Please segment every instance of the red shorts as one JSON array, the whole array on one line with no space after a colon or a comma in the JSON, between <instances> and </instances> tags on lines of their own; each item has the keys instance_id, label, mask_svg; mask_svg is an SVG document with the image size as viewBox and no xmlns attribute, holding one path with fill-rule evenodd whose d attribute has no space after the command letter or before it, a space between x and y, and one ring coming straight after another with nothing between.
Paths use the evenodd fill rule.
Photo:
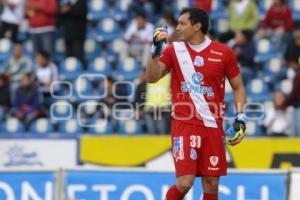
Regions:
<instances>
[{"instance_id":1,"label":"red shorts","mask_svg":"<svg viewBox=\"0 0 300 200\"><path fill-rule=\"evenodd\" d=\"M180 121L176 120L172 120L172 128L171 132L172 140L172 149L176 172L177 177L185 175L206 176L219 176L227 174L227 165L225 151L223 128L212 128L200 126L192 124L184 123Z\"/></svg>"}]
</instances>

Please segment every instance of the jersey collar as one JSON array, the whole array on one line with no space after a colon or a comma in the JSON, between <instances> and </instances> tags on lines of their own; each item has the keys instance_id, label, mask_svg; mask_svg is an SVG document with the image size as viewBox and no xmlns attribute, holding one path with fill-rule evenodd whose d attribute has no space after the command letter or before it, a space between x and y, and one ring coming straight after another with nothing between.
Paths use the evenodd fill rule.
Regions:
<instances>
[{"instance_id":1,"label":"jersey collar","mask_svg":"<svg viewBox=\"0 0 300 200\"><path fill-rule=\"evenodd\" d=\"M205 41L200 44L196 45L193 45L188 42L187 42L190 48L195 51L199 53L200 52L202 51L210 45L212 41L211 40L208 36L205 36Z\"/></svg>"}]
</instances>

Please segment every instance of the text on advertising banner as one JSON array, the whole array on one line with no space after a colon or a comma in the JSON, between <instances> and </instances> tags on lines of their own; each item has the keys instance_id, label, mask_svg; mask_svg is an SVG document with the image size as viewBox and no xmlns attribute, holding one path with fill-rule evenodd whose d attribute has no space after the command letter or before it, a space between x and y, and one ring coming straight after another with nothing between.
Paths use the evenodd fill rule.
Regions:
<instances>
[{"instance_id":1,"label":"text on advertising banner","mask_svg":"<svg viewBox=\"0 0 300 200\"><path fill-rule=\"evenodd\" d=\"M173 173L138 172L113 172L87 171L83 172L77 171L70 171L65 174L66 182L65 188L67 199L96 200L163 200L168 187L174 183L175 177ZM221 181L219 198L223 200L245 200L249 199L254 200L285 200L286 194L286 189L287 173L277 173L272 174L268 173L232 173L226 177L222 177ZM200 181L198 177L196 181L188 196L187 194L186 200L200 200L202 194Z\"/></svg>"},{"instance_id":2,"label":"text on advertising banner","mask_svg":"<svg viewBox=\"0 0 300 200\"><path fill-rule=\"evenodd\" d=\"M3 200L53 200L55 196L54 197L55 181L55 177L53 172L0 172L0 199Z\"/></svg>"}]
</instances>

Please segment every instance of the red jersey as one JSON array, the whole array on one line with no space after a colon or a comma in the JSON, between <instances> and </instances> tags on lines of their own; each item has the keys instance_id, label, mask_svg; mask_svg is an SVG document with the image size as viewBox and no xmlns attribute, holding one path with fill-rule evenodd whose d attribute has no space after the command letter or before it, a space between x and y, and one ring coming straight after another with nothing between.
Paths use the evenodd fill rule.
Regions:
<instances>
[{"instance_id":1,"label":"red jersey","mask_svg":"<svg viewBox=\"0 0 300 200\"><path fill-rule=\"evenodd\" d=\"M224 109L225 77L229 79L236 77L240 73L235 54L230 48L220 43L213 41L206 37L205 41L197 51L190 47L189 43L179 42L175 42L171 44L165 49L160 57L160 61L164 63L171 74L171 89L173 110L172 117L175 120L179 120L198 125L201 125L206 127L221 128L223 120Z\"/></svg>"}]
</instances>

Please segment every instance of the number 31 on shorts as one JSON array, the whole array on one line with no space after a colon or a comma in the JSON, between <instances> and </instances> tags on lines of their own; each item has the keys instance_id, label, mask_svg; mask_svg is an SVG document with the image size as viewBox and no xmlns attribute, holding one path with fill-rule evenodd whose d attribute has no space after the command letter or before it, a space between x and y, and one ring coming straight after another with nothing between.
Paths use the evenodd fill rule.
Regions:
<instances>
[{"instance_id":1,"label":"number 31 on shorts","mask_svg":"<svg viewBox=\"0 0 300 200\"><path fill-rule=\"evenodd\" d=\"M200 148L201 146L201 136L197 135L191 135L190 138L190 146L193 148Z\"/></svg>"}]
</instances>

